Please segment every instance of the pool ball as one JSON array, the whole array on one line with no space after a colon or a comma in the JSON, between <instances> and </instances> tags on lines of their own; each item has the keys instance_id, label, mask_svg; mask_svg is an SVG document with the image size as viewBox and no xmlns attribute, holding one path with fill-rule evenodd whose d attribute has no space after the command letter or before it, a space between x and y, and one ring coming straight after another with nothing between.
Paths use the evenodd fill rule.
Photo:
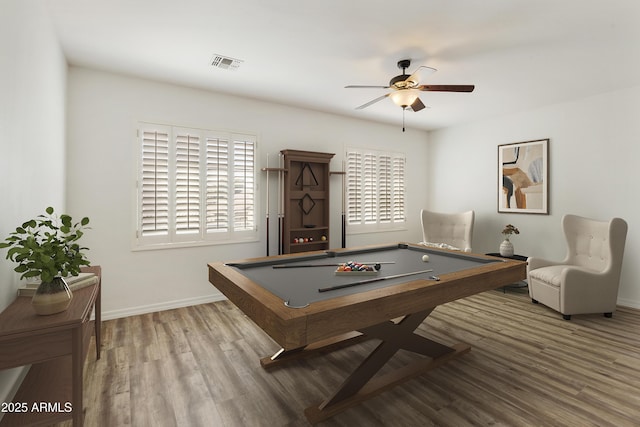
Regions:
<instances>
[{"instance_id":1,"label":"pool ball","mask_svg":"<svg viewBox=\"0 0 640 427\"><path fill-rule=\"evenodd\" d=\"M424 262L428 262L429 260L429 256L425 254L425 255L422 256L422 261Z\"/></svg>"}]
</instances>

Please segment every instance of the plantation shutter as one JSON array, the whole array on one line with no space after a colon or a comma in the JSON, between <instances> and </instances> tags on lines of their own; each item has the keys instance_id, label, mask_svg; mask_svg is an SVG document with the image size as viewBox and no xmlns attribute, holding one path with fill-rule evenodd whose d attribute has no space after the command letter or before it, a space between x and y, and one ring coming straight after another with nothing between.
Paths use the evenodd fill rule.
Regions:
<instances>
[{"instance_id":1,"label":"plantation shutter","mask_svg":"<svg viewBox=\"0 0 640 427\"><path fill-rule=\"evenodd\" d=\"M223 232L229 231L229 199L230 195L229 182L229 140L213 137L206 138L206 183L207 187L206 198L206 229L208 233Z\"/></svg>"},{"instance_id":2,"label":"plantation shutter","mask_svg":"<svg viewBox=\"0 0 640 427\"><path fill-rule=\"evenodd\" d=\"M392 219L392 181L391 158L389 155L379 155L379 171L378 169L379 176L379 216L378 218L381 223L390 223Z\"/></svg>"},{"instance_id":3,"label":"plantation shutter","mask_svg":"<svg viewBox=\"0 0 640 427\"><path fill-rule=\"evenodd\" d=\"M140 232L142 236L167 236L169 232L169 132L165 130L142 130L141 162L140 167L141 179L139 183L140 199L139 209L140 213Z\"/></svg>"},{"instance_id":4,"label":"plantation shutter","mask_svg":"<svg viewBox=\"0 0 640 427\"><path fill-rule=\"evenodd\" d=\"M347 157L347 224L360 224L362 220L362 174L361 169L362 155L357 152L348 152Z\"/></svg>"},{"instance_id":5,"label":"plantation shutter","mask_svg":"<svg viewBox=\"0 0 640 427\"><path fill-rule=\"evenodd\" d=\"M404 157L393 157L392 177L393 193L392 200L393 212L392 214L394 222L406 222L405 207L405 167L406 161Z\"/></svg>"},{"instance_id":6,"label":"plantation shutter","mask_svg":"<svg viewBox=\"0 0 640 427\"><path fill-rule=\"evenodd\" d=\"M138 179L138 222L136 244L139 248L219 242L250 241L257 239L256 202L256 138L252 135L244 135L198 129L191 129L146 123L141 123L139 132L140 148Z\"/></svg>"},{"instance_id":7,"label":"plantation shutter","mask_svg":"<svg viewBox=\"0 0 640 427\"><path fill-rule=\"evenodd\" d=\"M239 140L234 140L234 210L233 214L234 222L234 229L237 231L245 231L255 229L255 172L255 143L251 141Z\"/></svg>"},{"instance_id":8,"label":"plantation shutter","mask_svg":"<svg viewBox=\"0 0 640 427\"><path fill-rule=\"evenodd\" d=\"M347 152L346 158L347 178L347 224L351 226L375 226L375 228L385 229L405 222L405 158L403 154L354 149Z\"/></svg>"},{"instance_id":9,"label":"plantation shutter","mask_svg":"<svg viewBox=\"0 0 640 427\"><path fill-rule=\"evenodd\" d=\"M188 133L177 133L175 143L175 186L175 210L176 234L188 234L199 233L200 229L200 136Z\"/></svg>"},{"instance_id":10,"label":"plantation shutter","mask_svg":"<svg viewBox=\"0 0 640 427\"><path fill-rule=\"evenodd\" d=\"M377 160L375 155L366 152L363 157L363 176L364 180L363 185L363 214L365 223L375 223L377 215L377 200L378 196L377 191Z\"/></svg>"}]
</instances>

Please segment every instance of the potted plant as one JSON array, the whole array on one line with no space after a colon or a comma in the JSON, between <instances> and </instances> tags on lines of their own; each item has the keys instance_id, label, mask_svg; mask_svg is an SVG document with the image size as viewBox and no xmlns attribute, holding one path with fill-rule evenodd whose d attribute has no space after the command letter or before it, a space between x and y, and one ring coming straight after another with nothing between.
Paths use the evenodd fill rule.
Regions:
<instances>
[{"instance_id":1,"label":"potted plant","mask_svg":"<svg viewBox=\"0 0 640 427\"><path fill-rule=\"evenodd\" d=\"M504 239L500 246L500 255L504 257L510 257L514 255L514 249L513 245L510 241L511 234L520 234L519 230L511 224L507 224L502 232Z\"/></svg>"},{"instance_id":2,"label":"potted plant","mask_svg":"<svg viewBox=\"0 0 640 427\"><path fill-rule=\"evenodd\" d=\"M64 214L56 216L52 207L45 209L46 215L41 215L25 222L0 243L0 248L10 248L7 253L6 258L17 263L14 271L21 273L20 279L40 277L41 282L32 300L34 308L38 314L52 314L66 310L71 300L72 294L63 278L70 276L76 276L80 273L81 267L90 265L83 251L89 248L79 246L78 240L82 237L90 219L85 217L80 221L74 223L71 216Z\"/></svg>"}]
</instances>

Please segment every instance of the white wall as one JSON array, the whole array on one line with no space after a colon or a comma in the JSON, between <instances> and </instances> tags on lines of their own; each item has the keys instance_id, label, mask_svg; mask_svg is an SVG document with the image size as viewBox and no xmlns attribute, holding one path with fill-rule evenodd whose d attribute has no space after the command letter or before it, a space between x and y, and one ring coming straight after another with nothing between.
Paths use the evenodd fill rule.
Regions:
<instances>
[{"instance_id":1,"label":"white wall","mask_svg":"<svg viewBox=\"0 0 640 427\"><path fill-rule=\"evenodd\" d=\"M384 125L317 112L118 75L72 66L69 72L68 135L68 205L70 210L91 219L92 229L86 233L86 243L92 263L102 265L104 278L103 307L105 318L113 317L212 300L222 296L208 281L206 264L210 262L266 255L263 220L260 227L261 241L256 243L136 252L131 250L135 219L134 205L135 159L135 127L138 120L149 120L172 124L205 128L238 130L258 133L259 167L263 167L268 152L273 166L278 152L286 148L336 153L330 170L341 170L346 145L407 151L409 228L403 232L347 236L347 246L404 240L419 241L421 236L418 214L428 198L424 189L427 173L423 165L427 157L426 132L408 130L404 134L399 126ZM341 179L334 175L331 202L332 212L331 247L340 247ZM271 255L277 253L276 229L271 229ZM261 174L260 193L264 204L265 175ZM274 177L270 181L271 195L275 197L276 185ZM272 199L271 219L276 217L275 199Z\"/></svg>"},{"instance_id":2,"label":"white wall","mask_svg":"<svg viewBox=\"0 0 640 427\"><path fill-rule=\"evenodd\" d=\"M561 217L568 212L602 220L620 216L629 224L618 304L640 308L640 265L636 261L640 256L640 230L637 225L640 214L640 202L637 197L638 165L640 153L640 86L558 105L432 132L429 136L430 179L429 204L435 210L451 211L472 208L477 211L473 250L480 252L496 252L502 239L501 230L509 222L518 227L521 233L512 239L517 253L559 259L563 257L566 249L560 223ZM497 145L543 138L550 138L549 158L550 215L497 214Z\"/></svg>"},{"instance_id":3,"label":"white wall","mask_svg":"<svg viewBox=\"0 0 640 427\"><path fill-rule=\"evenodd\" d=\"M2 0L0 19L0 240L4 238L24 221L44 212L48 204L58 209L64 209L65 147L64 143L66 63L58 44L43 3L35 0L11 1ZM14 264L6 259L6 248L0 251L0 311L15 299L19 276L13 272ZM0 402L7 401L20 369L0 371Z\"/></svg>"}]
</instances>

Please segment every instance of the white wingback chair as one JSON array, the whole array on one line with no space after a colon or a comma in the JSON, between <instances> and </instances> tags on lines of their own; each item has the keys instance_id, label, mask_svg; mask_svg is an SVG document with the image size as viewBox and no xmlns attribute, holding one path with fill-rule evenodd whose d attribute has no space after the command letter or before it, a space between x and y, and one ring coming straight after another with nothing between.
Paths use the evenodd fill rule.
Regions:
<instances>
[{"instance_id":1,"label":"white wingback chair","mask_svg":"<svg viewBox=\"0 0 640 427\"><path fill-rule=\"evenodd\" d=\"M473 210L461 213L440 213L421 209L421 219L423 234L423 241L420 243L430 246L437 246L462 250L471 253L473 231L475 214Z\"/></svg>"},{"instance_id":2,"label":"white wingback chair","mask_svg":"<svg viewBox=\"0 0 640 427\"><path fill-rule=\"evenodd\" d=\"M627 231L627 224L623 219L615 218L609 221L599 221L574 215L565 215L562 220L562 225L568 247L567 255L563 261L555 262L533 257L528 258L528 280L530 297L534 303L541 303L561 313L565 320L570 320L572 314L601 313L610 318L616 306L621 269Z\"/></svg>"}]
</instances>

